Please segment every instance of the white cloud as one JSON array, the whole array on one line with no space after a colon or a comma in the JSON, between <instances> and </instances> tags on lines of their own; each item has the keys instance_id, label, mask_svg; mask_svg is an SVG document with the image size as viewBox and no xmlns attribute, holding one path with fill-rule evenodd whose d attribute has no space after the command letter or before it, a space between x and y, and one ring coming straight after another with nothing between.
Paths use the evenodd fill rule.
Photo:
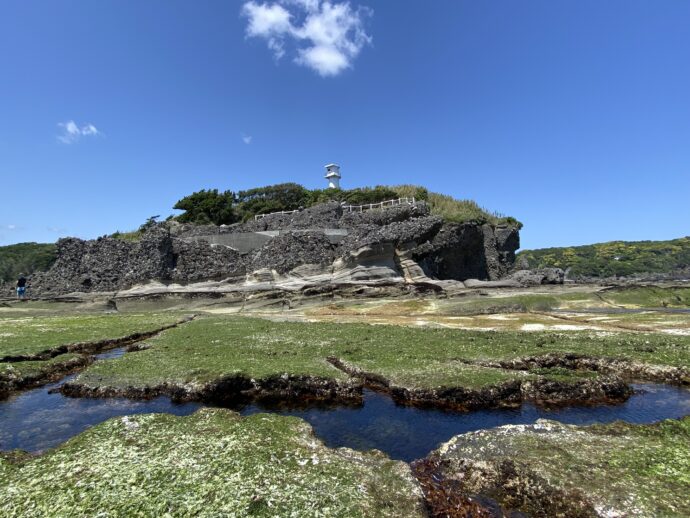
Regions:
<instances>
[{"instance_id":1,"label":"white cloud","mask_svg":"<svg viewBox=\"0 0 690 518\"><path fill-rule=\"evenodd\" d=\"M50 232L57 233L62 233L66 232L66 229L59 227L47 227L46 230Z\"/></svg>"},{"instance_id":2,"label":"white cloud","mask_svg":"<svg viewBox=\"0 0 690 518\"><path fill-rule=\"evenodd\" d=\"M92 123L87 123L80 128L73 120L68 120L70 121L58 123L58 127L61 129L61 133L57 136L57 140L65 144L70 144L79 140L81 136L94 136L101 135L101 133Z\"/></svg>"},{"instance_id":3,"label":"white cloud","mask_svg":"<svg viewBox=\"0 0 690 518\"><path fill-rule=\"evenodd\" d=\"M8 230L15 230L17 229L17 225L13 224L6 224L8 225L4 225L4 228Z\"/></svg>"},{"instance_id":4,"label":"white cloud","mask_svg":"<svg viewBox=\"0 0 690 518\"><path fill-rule=\"evenodd\" d=\"M248 145L252 143L253 137L249 135L244 135L242 138L243 142Z\"/></svg>"},{"instance_id":5,"label":"white cloud","mask_svg":"<svg viewBox=\"0 0 690 518\"><path fill-rule=\"evenodd\" d=\"M82 135L97 135L100 133L94 125L89 123L83 127L81 131Z\"/></svg>"},{"instance_id":6,"label":"white cloud","mask_svg":"<svg viewBox=\"0 0 690 518\"><path fill-rule=\"evenodd\" d=\"M286 54L285 46L289 42L294 42L296 55L293 60L298 64L309 67L322 76L335 76L350 67L365 45L371 42L371 38L364 30L364 20L372 14L372 10L365 7L352 8L349 2L332 2L328 0L278 0L274 2L258 3L252 0L243 4L242 15L248 18L247 37L264 37L277 60Z\"/></svg>"}]
</instances>

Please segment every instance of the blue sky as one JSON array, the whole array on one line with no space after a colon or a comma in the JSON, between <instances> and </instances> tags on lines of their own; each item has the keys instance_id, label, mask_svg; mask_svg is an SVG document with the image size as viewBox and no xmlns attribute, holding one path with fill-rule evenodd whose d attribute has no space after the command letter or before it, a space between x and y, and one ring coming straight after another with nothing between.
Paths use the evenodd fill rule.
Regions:
<instances>
[{"instance_id":1,"label":"blue sky","mask_svg":"<svg viewBox=\"0 0 690 518\"><path fill-rule=\"evenodd\" d=\"M0 244L28 241L52 241L67 234L86 238L135 228L151 215L169 215L176 200L201 188L239 189L289 181L324 188L323 165L332 161L341 164L344 188L377 184L417 183L523 220L522 248L581 244L617 239L667 239L690 234L690 6L686 0L454 1L339 1L297 0L274 2L146 0L48 1L20 0L0 2Z\"/></svg>"}]
</instances>

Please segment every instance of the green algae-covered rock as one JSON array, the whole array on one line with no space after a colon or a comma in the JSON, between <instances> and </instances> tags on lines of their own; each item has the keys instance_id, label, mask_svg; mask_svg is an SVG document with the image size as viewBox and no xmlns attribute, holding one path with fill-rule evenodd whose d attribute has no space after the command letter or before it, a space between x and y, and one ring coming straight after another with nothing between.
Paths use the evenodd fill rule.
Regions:
<instances>
[{"instance_id":1,"label":"green algae-covered rock","mask_svg":"<svg viewBox=\"0 0 690 518\"><path fill-rule=\"evenodd\" d=\"M361 379L383 386L397 401L472 409L516 405L527 399L546 404L598 403L624 400L631 394L625 382L629 378L685 383L690 355L690 337L633 334L600 336L590 333L541 334L508 332L483 332L446 329L428 329L383 325L282 322L223 315L199 318L147 340L148 349L110 361L96 362L63 388L63 393L73 396L119 397L146 397L163 393L177 399L215 401L220 393L225 397L344 400L361 399Z\"/></svg>"},{"instance_id":2,"label":"green algae-covered rock","mask_svg":"<svg viewBox=\"0 0 690 518\"><path fill-rule=\"evenodd\" d=\"M154 414L112 419L78 436L61 447L38 458L16 462L0 458L0 516L325 516L424 516L421 492L407 465L391 460L377 452L361 453L346 449L329 449L314 437L308 424L299 419L263 414L242 418L237 414L223 409L204 409L188 417Z\"/></svg>"},{"instance_id":3,"label":"green algae-covered rock","mask_svg":"<svg viewBox=\"0 0 690 518\"><path fill-rule=\"evenodd\" d=\"M653 516L690 516L690 416L680 420L669 420L653 425L635 425L618 422L608 425L580 427L542 420L533 425L514 425L458 435L424 459L425 467L433 466L439 480L456 482L467 495L482 494L496 499L507 509L518 509L532 516L600 516L604 517Z\"/></svg>"}]
</instances>

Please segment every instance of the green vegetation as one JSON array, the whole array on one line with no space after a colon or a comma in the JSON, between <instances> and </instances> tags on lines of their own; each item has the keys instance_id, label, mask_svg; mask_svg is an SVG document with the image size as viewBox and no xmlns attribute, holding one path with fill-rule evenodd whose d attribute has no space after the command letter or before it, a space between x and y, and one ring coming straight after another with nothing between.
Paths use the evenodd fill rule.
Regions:
<instances>
[{"instance_id":1,"label":"green vegetation","mask_svg":"<svg viewBox=\"0 0 690 518\"><path fill-rule=\"evenodd\" d=\"M407 387L434 388L441 386L479 387L522 377L524 373L466 365L465 360L504 360L529 355L541 355L551 352L570 352L599 357L613 357L655 364L684 367L690 366L690 337L655 334L629 334L601 335L585 332L554 333L486 332L356 324L305 323L280 323L241 317L207 317L165 332L149 341L150 349L109 361L94 364L80 375L76 382L89 386L134 387L156 386L168 382L183 384L204 383L227 375L240 374L250 378L259 379L284 373L343 379L343 373L331 366L325 359L334 356L366 371L379 374Z\"/></svg>"},{"instance_id":2,"label":"green vegetation","mask_svg":"<svg viewBox=\"0 0 690 518\"><path fill-rule=\"evenodd\" d=\"M27 355L36 354L63 345L79 342L88 342L119 338L136 333L156 330L179 320L181 316L169 313L163 314L148 313L144 314L112 314L6 318L0 319L0 357L16 355Z\"/></svg>"},{"instance_id":3,"label":"green vegetation","mask_svg":"<svg viewBox=\"0 0 690 518\"><path fill-rule=\"evenodd\" d=\"M690 307L690 287L663 287L650 286L646 287L615 288L600 292L600 296L604 299L620 305L644 307Z\"/></svg>"},{"instance_id":4,"label":"green vegetation","mask_svg":"<svg viewBox=\"0 0 690 518\"><path fill-rule=\"evenodd\" d=\"M20 273L27 275L39 271L44 271L50 268L56 258L56 249L55 244L25 243L16 244L0 247L0 282L9 282L16 281Z\"/></svg>"},{"instance_id":5,"label":"green vegetation","mask_svg":"<svg viewBox=\"0 0 690 518\"><path fill-rule=\"evenodd\" d=\"M188 417L154 414L112 419L81 434L59 448L37 458L12 462L0 458L0 514L4 516L105 516L118 517L141 516L277 516L324 517L328 516L377 517L424 516L419 492L406 465L375 453L361 453L346 449L330 450L314 438L308 425L297 418L260 414L244 418L224 409L203 409Z\"/></svg>"},{"instance_id":6,"label":"green vegetation","mask_svg":"<svg viewBox=\"0 0 690 518\"><path fill-rule=\"evenodd\" d=\"M171 381L183 383L202 383L215 380L227 375L242 374L251 378L260 379L286 372L297 375L308 375L328 378L347 379L346 375L329 364L324 354L333 338L321 339L306 327L297 329L291 324L284 325L256 319L216 317L198 319L146 341L152 348L114 360L94 365L94 370L82 375L80 382L95 381L103 375L107 385L116 387L156 385Z\"/></svg>"},{"instance_id":7,"label":"green vegetation","mask_svg":"<svg viewBox=\"0 0 690 518\"><path fill-rule=\"evenodd\" d=\"M134 231L129 231L125 232L117 231L111 235L112 238L119 239L123 241L136 242L140 241L142 234L138 229Z\"/></svg>"},{"instance_id":8,"label":"green vegetation","mask_svg":"<svg viewBox=\"0 0 690 518\"><path fill-rule=\"evenodd\" d=\"M185 211L182 215L178 216L178 220L185 223L208 224L212 224L219 225L232 223L236 221L233 209L233 205L235 201L234 195L231 191L227 191L219 193L217 189L209 190L204 190L197 192L183 198L176 203L173 208Z\"/></svg>"},{"instance_id":9,"label":"green vegetation","mask_svg":"<svg viewBox=\"0 0 690 518\"><path fill-rule=\"evenodd\" d=\"M499 213L489 211L481 207L472 200L459 200L447 195L436 193L429 193L428 200L431 209L431 213L442 217L447 221L462 223L475 223L480 224L489 223L495 225L504 224L516 226L521 229L522 224L514 218L505 216Z\"/></svg>"},{"instance_id":10,"label":"green vegetation","mask_svg":"<svg viewBox=\"0 0 690 518\"><path fill-rule=\"evenodd\" d=\"M690 236L668 241L646 241L632 242L618 241L582 246L521 251L517 257L527 259L531 268L556 267L570 270L570 276L585 276L600 277L623 276L645 273L668 273L690 267Z\"/></svg>"},{"instance_id":11,"label":"green vegetation","mask_svg":"<svg viewBox=\"0 0 690 518\"><path fill-rule=\"evenodd\" d=\"M258 214L295 210L330 201L336 201L354 205L377 203L403 197L411 197L428 202L433 213L453 222L465 222L520 225L516 219L489 212L470 200L457 200L449 196L436 193L430 193L423 187L410 185L366 187L347 190L336 189L310 190L298 184L292 183L285 183L236 192L227 191L220 193L216 190L202 190L186 197L176 203L174 209L186 210L183 214L177 217L178 221L199 224L226 224L248 220Z\"/></svg>"},{"instance_id":12,"label":"green vegetation","mask_svg":"<svg viewBox=\"0 0 690 518\"><path fill-rule=\"evenodd\" d=\"M488 491L509 507L540 516L560 516L553 507L555 501L561 510L574 510L586 503L608 516L690 516L690 501L687 497L690 487L690 416L680 420L668 420L654 425L632 425L621 422L587 427L570 426L544 420L533 426L511 426L457 436L438 450L445 462L443 471L467 482L466 491ZM506 462L511 464L510 486L494 486L499 479L490 475ZM471 476L476 464L477 476ZM590 516L585 512L576 516ZM561 494L553 498L555 491Z\"/></svg>"}]
</instances>

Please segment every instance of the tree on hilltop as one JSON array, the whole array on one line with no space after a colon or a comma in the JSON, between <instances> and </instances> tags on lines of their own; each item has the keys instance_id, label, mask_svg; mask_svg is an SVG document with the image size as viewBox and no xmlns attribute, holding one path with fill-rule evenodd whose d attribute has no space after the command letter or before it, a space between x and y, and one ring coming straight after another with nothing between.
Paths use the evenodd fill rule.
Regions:
<instances>
[{"instance_id":1,"label":"tree on hilltop","mask_svg":"<svg viewBox=\"0 0 690 518\"><path fill-rule=\"evenodd\" d=\"M185 223L222 225L236 222L237 218L233 209L233 205L235 197L232 191L219 192L216 188L212 190L202 190L194 193L183 198L176 203L173 208L186 211L177 218L179 221Z\"/></svg>"}]
</instances>

